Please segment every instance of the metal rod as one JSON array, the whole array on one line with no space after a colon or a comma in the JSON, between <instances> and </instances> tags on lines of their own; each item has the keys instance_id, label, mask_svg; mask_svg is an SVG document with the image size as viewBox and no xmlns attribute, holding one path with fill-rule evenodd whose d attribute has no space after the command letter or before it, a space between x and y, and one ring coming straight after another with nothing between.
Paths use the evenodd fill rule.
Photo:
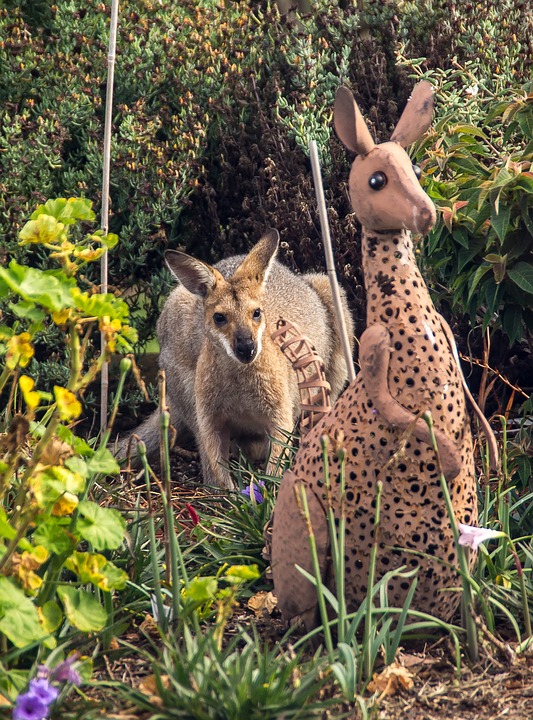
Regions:
<instances>
[{"instance_id":1,"label":"metal rod","mask_svg":"<svg viewBox=\"0 0 533 720\"><path fill-rule=\"evenodd\" d=\"M117 28L118 22L119 0L112 0L110 30L108 50L108 68L106 97L103 157L102 195L101 220L101 230L105 236L109 230L109 204L110 170L113 110L114 72L115 66ZM107 428L109 381L109 364L107 360L102 366L101 379L100 429L103 434ZM101 280L100 293L108 293L108 258L106 249L101 259ZM101 354L105 355L105 334L101 332Z\"/></svg>"},{"instance_id":2,"label":"metal rod","mask_svg":"<svg viewBox=\"0 0 533 720\"><path fill-rule=\"evenodd\" d=\"M310 139L309 146L312 170L321 228L327 272L331 287L337 324L341 340L350 383L356 378L355 369L347 330L343 312L335 266L325 199L323 188L319 157L316 142Z\"/></svg>"}]
</instances>

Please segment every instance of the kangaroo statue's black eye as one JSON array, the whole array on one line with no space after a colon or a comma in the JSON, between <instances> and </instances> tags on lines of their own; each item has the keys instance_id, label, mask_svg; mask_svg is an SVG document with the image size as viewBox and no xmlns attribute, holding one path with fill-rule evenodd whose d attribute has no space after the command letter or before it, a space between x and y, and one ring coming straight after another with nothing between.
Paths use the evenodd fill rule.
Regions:
<instances>
[{"instance_id":1,"label":"kangaroo statue's black eye","mask_svg":"<svg viewBox=\"0 0 533 720\"><path fill-rule=\"evenodd\" d=\"M414 173L418 180L420 180L422 175L422 171L420 167L418 165L414 164L413 165L413 169Z\"/></svg>"},{"instance_id":2,"label":"kangaroo statue's black eye","mask_svg":"<svg viewBox=\"0 0 533 720\"><path fill-rule=\"evenodd\" d=\"M213 320L216 325L218 326L222 326L226 324L227 322L227 318L224 314L219 312L215 312L213 316Z\"/></svg>"},{"instance_id":3,"label":"kangaroo statue's black eye","mask_svg":"<svg viewBox=\"0 0 533 720\"><path fill-rule=\"evenodd\" d=\"M261 316L261 310L262 309L258 308L254 310L253 315L253 319L256 320L260 320Z\"/></svg>"},{"instance_id":4,"label":"kangaroo statue's black eye","mask_svg":"<svg viewBox=\"0 0 533 720\"><path fill-rule=\"evenodd\" d=\"M373 173L370 177L368 181L370 188L377 191L382 189L386 186L387 182L387 176L382 172L378 171L378 172Z\"/></svg>"}]
</instances>

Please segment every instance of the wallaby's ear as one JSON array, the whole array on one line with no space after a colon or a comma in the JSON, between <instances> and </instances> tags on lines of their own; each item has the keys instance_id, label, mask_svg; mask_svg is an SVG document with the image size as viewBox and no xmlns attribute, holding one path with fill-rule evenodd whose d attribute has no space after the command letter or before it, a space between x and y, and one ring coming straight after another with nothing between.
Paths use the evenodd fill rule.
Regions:
<instances>
[{"instance_id":1,"label":"wallaby's ear","mask_svg":"<svg viewBox=\"0 0 533 720\"><path fill-rule=\"evenodd\" d=\"M275 229L269 229L261 238L244 259L235 272L233 277L252 277L256 282L261 283L265 282L271 269L273 263L279 246L279 232Z\"/></svg>"},{"instance_id":2,"label":"wallaby's ear","mask_svg":"<svg viewBox=\"0 0 533 720\"><path fill-rule=\"evenodd\" d=\"M405 148L420 138L431 124L433 112L433 89L430 83L426 81L422 81L416 84L409 100L391 137L391 140L396 142Z\"/></svg>"},{"instance_id":3,"label":"wallaby's ear","mask_svg":"<svg viewBox=\"0 0 533 720\"><path fill-rule=\"evenodd\" d=\"M365 121L356 103L350 90L345 87L339 87L336 93L334 108L334 124L337 135L344 145L349 149L361 155L365 155L373 149L375 144L366 125Z\"/></svg>"},{"instance_id":4,"label":"wallaby's ear","mask_svg":"<svg viewBox=\"0 0 533 720\"><path fill-rule=\"evenodd\" d=\"M165 253L165 260L170 270L173 274L184 286L188 290L192 293L204 297L208 294L213 287L217 279L218 271L207 264L184 253L168 249Z\"/></svg>"}]
</instances>

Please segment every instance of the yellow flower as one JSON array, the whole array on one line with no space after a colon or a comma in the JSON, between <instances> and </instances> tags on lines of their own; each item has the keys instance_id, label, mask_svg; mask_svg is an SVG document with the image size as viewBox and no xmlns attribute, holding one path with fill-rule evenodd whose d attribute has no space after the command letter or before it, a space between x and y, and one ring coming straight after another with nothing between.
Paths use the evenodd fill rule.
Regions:
<instances>
[{"instance_id":1,"label":"yellow flower","mask_svg":"<svg viewBox=\"0 0 533 720\"><path fill-rule=\"evenodd\" d=\"M15 335L10 338L7 343L7 348L6 365L11 371L19 365L24 368L28 365L34 354L34 349L31 343L31 337L28 332L24 332L19 335Z\"/></svg>"},{"instance_id":2,"label":"yellow flower","mask_svg":"<svg viewBox=\"0 0 533 720\"><path fill-rule=\"evenodd\" d=\"M79 500L77 496L69 492L65 492L54 504L52 508L52 515L54 516L61 517L70 515L77 507Z\"/></svg>"},{"instance_id":3,"label":"yellow flower","mask_svg":"<svg viewBox=\"0 0 533 720\"><path fill-rule=\"evenodd\" d=\"M71 313L71 308L64 308L64 309L52 313L52 319L56 325L65 325Z\"/></svg>"},{"instance_id":4,"label":"yellow flower","mask_svg":"<svg viewBox=\"0 0 533 720\"><path fill-rule=\"evenodd\" d=\"M82 411L82 405L73 393L67 389L59 386L54 386L54 393L59 413L62 420L68 422L78 418Z\"/></svg>"},{"instance_id":5,"label":"yellow flower","mask_svg":"<svg viewBox=\"0 0 533 720\"><path fill-rule=\"evenodd\" d=\"M33 379L24 375L19 378L19 385L28 409L32 412L38 407L40 400L40 396L39 392L33 390L35 383Z\"/></svg>"}]
</instances>

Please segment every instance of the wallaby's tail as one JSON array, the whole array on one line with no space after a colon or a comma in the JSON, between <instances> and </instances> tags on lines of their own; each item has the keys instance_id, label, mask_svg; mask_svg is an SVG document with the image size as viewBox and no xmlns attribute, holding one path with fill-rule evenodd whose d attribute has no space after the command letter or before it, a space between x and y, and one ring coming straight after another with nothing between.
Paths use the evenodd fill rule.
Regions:
<instances>
[{"instance_id":1,"label":"wallaby's tail","mask_svg":"<svg viewBox=\"0 0 533 720\"><path fill-rule=\"evenodd\" d=\"M146 451L148 459L156 457L159 449L160 439L160 433L159 410L155 410L148 418L131 433L119 441L117 447L115 454L118 458L124 459L130 449L132 458L138 457L137 448L137 440L132 436L137 435L146 445Z\"/></svg>"},{"instance_id":2,"label":"wallaby's tail","mask_svg":"<svg viewBox=\"0 0 533 720\"><path fill-rule=\"evenodd\" d=\"M331 343L331 352L329 358L324 358L326 368L327 378L330 383L333 403L343 389L348 377L348 373L344 356L343 348L338 327L329 278L321 273L306 273L303 277L306 281L316 292L327 310ZM344 318L349 337L352 353L354 344L354 326L353 319L349 310L344 289L339 287Z\"/></svg>"}]
</instances>

